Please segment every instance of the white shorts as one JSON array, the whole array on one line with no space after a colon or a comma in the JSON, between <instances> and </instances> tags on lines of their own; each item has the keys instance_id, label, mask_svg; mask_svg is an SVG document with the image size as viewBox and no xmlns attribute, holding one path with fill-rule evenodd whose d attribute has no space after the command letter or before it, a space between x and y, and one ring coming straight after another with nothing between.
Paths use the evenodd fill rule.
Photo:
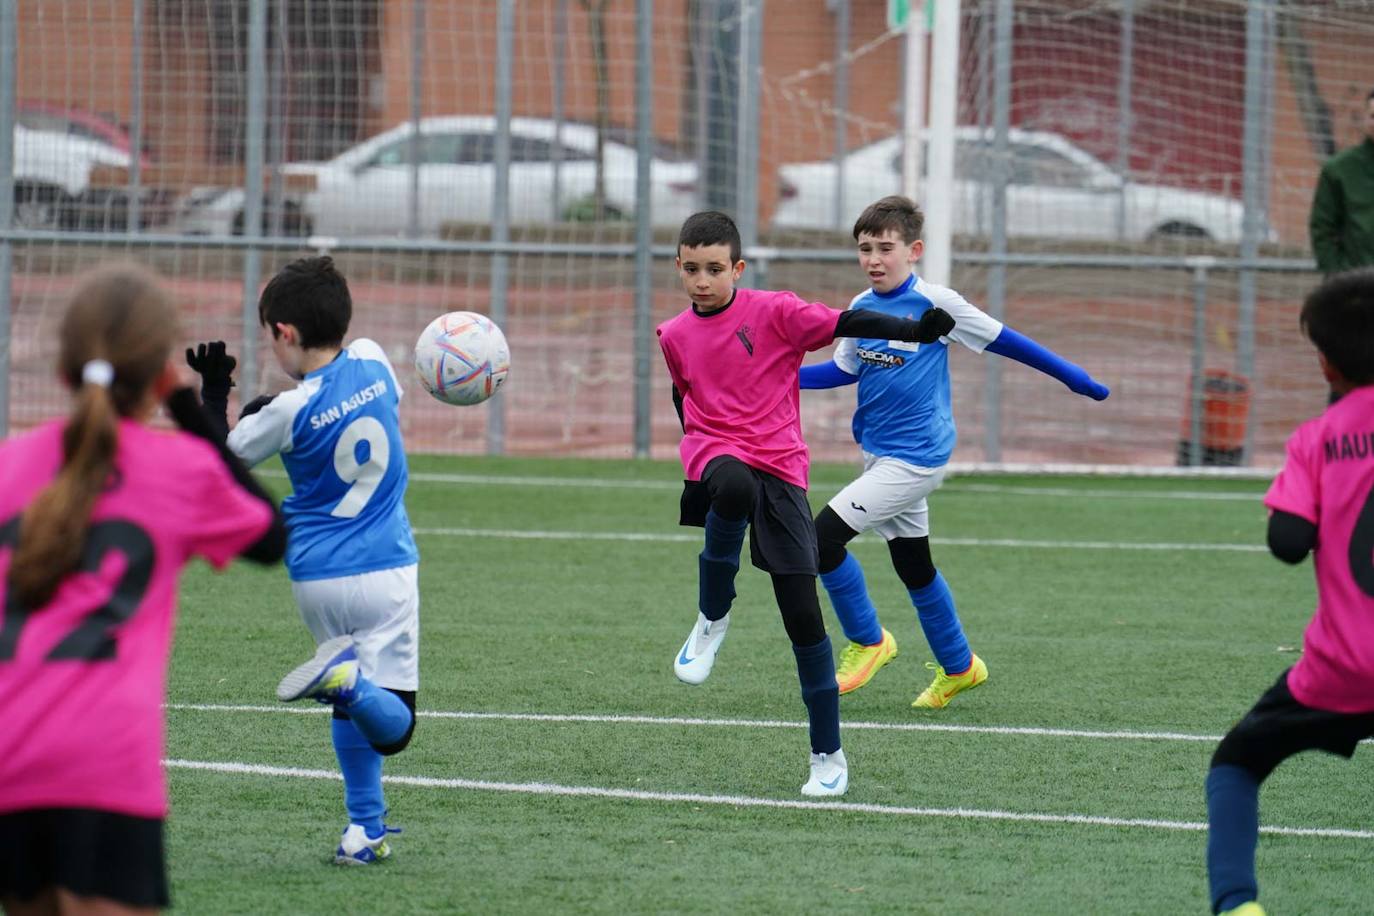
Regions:
<instances>
[{"instance_id":1,"label":"white shorts","mask_svg":"<svg viewBox=\"0 0 1374 916\"><path fill-rule=\"evenodd\" d=\"M418 565L411 565L338 578L292 582L292 588L303 620L318 644L340 635L351 635L355 641L362 673L379 686L399 690L418 691Z\"/></svg>"},{"instance_id":2,"label":"white shorts","mask_svg":"<svg viewBox=\"0 0 1374 916\"><path fill-rule=\"evenodd\" d=\"M858 532L873 530L885 539L929 537L927 496L939 487L945 475L946 467L924 468L890 457L880 457L864 452L864 473L839 492L828 505L847 525Z\"/></svg>"}]
</instances>

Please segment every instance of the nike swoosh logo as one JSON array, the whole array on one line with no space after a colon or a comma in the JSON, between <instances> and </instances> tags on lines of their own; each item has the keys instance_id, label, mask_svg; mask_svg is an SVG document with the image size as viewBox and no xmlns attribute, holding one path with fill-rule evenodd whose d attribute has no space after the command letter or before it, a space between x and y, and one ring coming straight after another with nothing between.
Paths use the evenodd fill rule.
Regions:
<instances>
[{"instance_id":1,"label":"nike swoosh logo","mask_svg":"<svg viewBox=\"0 0 1374 916\"><path fill-rule=\"evenodd\" d=\"M866 512L866 508L854 502L851 502L851 507L856 510L862 512Z\"/></svg>"},{"instance_id":2,"label":"nike swoosh logo","mask_svg":"<svg viewBox=\"0 0 1374 916\"><path fill-rule=\"evenodd\" d=\"M685 643L678 660L679 664L685 665L689 664L696 659L687 655L687 646Z\"/></svg>"},{"instance_id":3,"label":"nike swoosh logo","mask_svg":"<svg viewBox=\"0 0 1374 916\"><path fill-rule=\"evenodd\" d=\"M827 789L835 789L844 774L838 774L833 781L827 782L823 780L820 780L820 784Z\"/></svg>"}]
</instances>

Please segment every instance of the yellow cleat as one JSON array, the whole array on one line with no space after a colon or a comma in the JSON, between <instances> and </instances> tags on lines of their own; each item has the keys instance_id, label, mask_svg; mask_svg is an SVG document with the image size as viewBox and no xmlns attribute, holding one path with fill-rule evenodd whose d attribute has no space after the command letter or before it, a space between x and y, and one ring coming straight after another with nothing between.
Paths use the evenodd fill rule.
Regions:
<instances>
[{"instance_id":1,"label":"yellow cleat","mask_svg":"<svg viewBox=\"0 0 1374 916\"><path fill-rule=\"evenodd\" d=\"M1249 901L1235 908L1223 912L1220 916L1266 916L1265 911L1256 901Z\"/></svg>"},{"instance_id":2,"label":"yellow cleat","mask_svg":"<svg viewBox=\"0 0 1374 916\"><path fill-rule=\"evenodd\" d=\"M891 633L883 628L880 642L873 645L864 645L852 642L842 651L836 677L840 695L845 694L863 687L872 679L879 669L897 656L897 645Z\"/></svg>"},{"instance_id":3,"label":"yellow cleat","mask_svg":"<svg viewBox=\"0 0 1374 916\"><path fill-rule=\"evenodd\" d=\"M986 664L975 653L972 657L972 664L968 671L956 676L947 675L944 670L934 663L927 663L926 667L936 671L936 675L930 686L920 694L911 705L916 708L940 709L946 706L954 696L963 691L977 686L988 679L988 670Z\"/></svg>"}]
</instances>

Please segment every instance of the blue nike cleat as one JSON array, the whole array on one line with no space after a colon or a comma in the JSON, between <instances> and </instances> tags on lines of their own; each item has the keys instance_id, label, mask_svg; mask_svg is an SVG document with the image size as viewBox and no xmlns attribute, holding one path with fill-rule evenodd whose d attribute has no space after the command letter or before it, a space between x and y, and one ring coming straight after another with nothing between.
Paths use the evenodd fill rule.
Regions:
<instances>
[{"instance_id":1,"label":"blue nike cleat","mask_svg":"<svg viewBox=\"0 0 1374 916\"><path fill-rule=\"evenodd\" d=\"M324 703L347 705L353 698L353 691L359 676L359 666L356 649L350 636L345 635L331 639L319 645L313 658L291 671L279 682L276 693L279 700L288 702L307 697L312 697Z\"/></svg>"}]
</instances>

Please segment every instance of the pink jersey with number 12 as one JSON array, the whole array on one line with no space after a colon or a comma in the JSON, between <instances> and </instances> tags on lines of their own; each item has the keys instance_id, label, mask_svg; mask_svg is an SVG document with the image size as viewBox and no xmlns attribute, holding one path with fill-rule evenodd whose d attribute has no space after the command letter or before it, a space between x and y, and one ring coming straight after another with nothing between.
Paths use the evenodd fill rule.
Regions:
<instances>
[{"instance_id":1,"label":"pink jersey with number 12","mask_svg":"<svg viewBox=\"0 0 1374 916\"><path fill-rule=\"evenodd\" d=\"M271 520L270 508L240 487L209 443L184 433L155 430L130 419L119 422L114 471L92 514L80 567L62 581L52 599L42 608L24 609L9 595L0 618L0 813L37 808L85 808L151 818L166 816L167 792L161 761L164 751L164 704L179 571L195 555L220 568L265 532ZM61 468L63 421L54 421L0 445L0 582L6 581L24 509ZM198 613L216 614L216 607L199 607Z\"/></svg>"}]
</instances>

